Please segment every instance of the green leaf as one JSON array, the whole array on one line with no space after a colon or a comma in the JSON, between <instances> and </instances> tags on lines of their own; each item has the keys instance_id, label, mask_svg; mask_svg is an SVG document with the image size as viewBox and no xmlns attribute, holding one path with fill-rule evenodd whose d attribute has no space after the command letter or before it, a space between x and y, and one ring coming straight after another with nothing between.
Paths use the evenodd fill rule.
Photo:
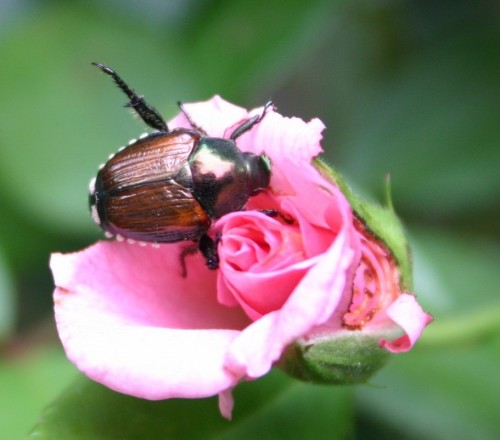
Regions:
<instances>
[{"instance_id":1,"label":"green leaf","mask_svg":"<svg viewBox=\"0 0 500 440\"><path fill-rule=\"evenodd\" d=\"M54 398L69 384L75 373L75 369L66 359L61 349L49 347L25 354L0 358L0 439L22 439L33 425L37 416L47 403Z\"/></svg>"},{"instance_id":2,"label":"green leaf","mask_svg":"<svg viewBox=\"0 0 500 440\"><path fill-rule=\"evenodd\" d=\"M14 286L8 269L5 263L2 253L0 253L0 344L8 336L11 331L14 324L15 314L14 291Z\"/></svg>"},{"instance_id":3,"label":"green leaf","mask_svg":"<svg viewBox=\"0 0 500 440\"><path fill-rule=\"evenodd\" d=\"M422 339L419 343L419 347L432 349L458 347L480 343L486 339L500 332L500 301L498 297L498 286L500 286L500 273L497 268L500 257L500 247L492 241L483 241L474 236L459 235L441 231L414 230L412 233L414 245L416 291L427 309L434 315L435 321L424 333Z\"/></svg>"},{"instance_id":4,"label":"green leaf","mask_svg":"<svg viewBox=\"0 0 500 440\"><path fill-rule=\"evenodd\" d=\"M252 99L252 103L241 103L241 105L260 105L270 97L264 93L269 93L265 84L271 82L282 81L288 72L292 72L301 65L301 60L307 57L313 45L320 39L324 31L331 27L331 18L338 3L324 0L305 2L298 0L283 2L279 0L255 0L251 2L237 2L230 0L206 3L195 19L190 22L181 35L184 49L182 53L189 65L198 67L185 72L194 77L193 82L201 80L207 90L223 94L227 100L240 100L248 95ZM255 93L261 97L255 99Z\"/></svg>"},{"instance_id":5,"label":"green leaf","mask_svg":"<svg viewBox=\"0 0 500 440\"><path fill-rule=\"evenodd\" d=\"M478 439L487 440L498 439L498 397L500 393L500 383L497 379L500 359L500 332L496 337L473 346L424 351L417 349L411 353L399 356L377 376L373 382L379 389L359 388L357 392L358 409L362 412L370 415L370 419L394 428L398 431L407 433L411 439L460 440Z\"/></svg>"},{"instance_id":6,"label":"green leaf","mask_svg":"<svg viewBox=\"0 0 500 440\"><path fill-rule=\"evenodd\" d=\"M348 200L354 212L363 223L370 233L383 242L394 257L401 273L401 281L405 290L412 291L412 272L410 252L408 243L403 226L393 208L391 199L389 181L387 184L387 206L382 206L364 199L355 194L347 184L340 174L320 159L316 159L315 164L321 173L328 179L333 180L335 184L339 187Z\"/></svg>"},{"instance_id":7,"label":"green leaf","mask_svg":"<svg viewBox=\"0 0 500 440\"><path fill-rule=\"evenodd\" d=\"M500 286L500 272L497 265L500 260L500 247L498 242L482 237L476 233L466 234L456 234L445 230L413 228L410 235L414 251L415 273L415 290L426 306L435 314L452 315L461 314L491 306L498 302L498 286Z\"/></svg>"},{"instance_id":8,"label":"green leaf","mask_svg":"<svg viewBox=\"0 0 500 440\"><path fill-rule=\"evenodd\" d=\"M87 190L89 179L97 173L98 165L120 146L145 131L144 125L134 120L122 106L126 102L125 97L118 92L110 80L89 64L93 61L107 62L114 67L139 91L149 96L154 104L169 100L170 106L165 116L174 113L176 97L186 86L178 72L177 63L172 64L163 54L169 51L168 41L152 44L153 36L140 27L112 16L101 16L90 6L68 8L62 4L44 8L23 22L0 41L2 99L0 103L0 184L1 191L8 192L26 216L30 216L60 232L93 231L99 235L89 216L87 201ZM141 65L147 59L146 67Z\"/></svg>"},{"instance_id":9,"label":"green leaf","mask_svg":"<svg viewBox=\"0 0 500 440\"><path fill-rule=\"evenodd\" d=\"M157 402L145 401L116 393L84 378L80 378L46 409L28 439L70 440L91 438L95 440L154 438L183 440L195 438L228 440L235 439L301 439L305 438L326 439L343 439L351 428L352 418L351 392L347 389L310 385L291 380L281 372L274 372L261 380L242 384L235 391L235 408L233 421L226 421L219 413L216 398L195 400L177 399Z\"/></svg>"},{"instance_id":10,"label":"green leaf","mask_svg":"<svg viewBox=\"0 0 500 440\"><path fill-rule=\"evenodd\" d=\"M369 420L384 428L386 433L393 431L412 439L498 439L498 397L500 393L500 383L497 379L500 360L500 304L498 300L498 287L500 283L500 274L498 267L500 249L492 242L483 242L476 236L466 237L445 232L412 230L415 253L415 285L419 298L436 319L424 332L421 339L410 353L393 357L392 362L381 371L371 382L379 389L359 388L356 393L359 411Z\"/></svg>"},{"instance_id":11,"label":"green leaf","mask_svg":"<svg viewBox=\"0 0 500 440\"><path fill-rule=\"evenodd\" d=\"M464 27L460 32L449 32L444 38L435 40L413 52L405 53L396 75L388 75L375 87L361 89L362 94L357 113L350 120L351 127L341 145L347 171L364 188L380 188L380 178L387 173L392 174L396 204L421 218L435 219L437 212L443 218L452 218L458 213L470 214L472 210L486 209L500 195L500 180L498 176L500 126L497 115L500 85L496 66L499 43L497 26Z\"/></svg>"},{"instance_id":12,"label":"green leaf","mask_svg":"<svg viewBox=\"0 0 500 440\"><path fill-rule=\"evenodd\" d=\"M223 6L211 3L201 11L194 7L186 22L170 15L164 27L148 26L142 21L93 6L74 4L71 8L57 2L28 17L0 41L0 84L4 85L0 102L0 191L7 191L26 214L63 233L98 231L92 223L87 207L87 189L90 178L96 174L99 165L120 147L147 130L143 123L134 120L121 106L127 101L110 80L89 64L93 61L102 62L114 68L139 93L144 95L167 119L177 112L176 100L202 100L219 93L228 99L246 96L262 75L271 76L277 68L298 64L297 51L304 53L311 38L315 38L328 23L323 12L328 2L292 2L272 5L261 0L250 4L226 1ZM239 102L243 105L261 104L258 99L252 103Z\"/></svg>"}]
</instances>

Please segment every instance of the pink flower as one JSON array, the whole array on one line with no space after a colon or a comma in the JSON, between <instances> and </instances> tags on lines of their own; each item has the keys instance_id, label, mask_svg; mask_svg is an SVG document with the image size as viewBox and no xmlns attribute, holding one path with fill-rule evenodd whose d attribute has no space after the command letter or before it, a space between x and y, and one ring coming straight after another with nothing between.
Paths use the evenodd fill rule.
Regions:
<instances>
[{"instance_id":1,"label":"pink flower","mask_svg":"<svg viewBox=\"0 0 500 440\"><path fill-rule=\"evenodd\" d=\"M236 141L242 150L267 155L272 163L271 188L250 201L246 211L232 213L221 218L212 228L223 233L219 248L220 270L207 270L201 255L187 257L187 277L183 278L179 259L184 243L161 245L158 249L120 242L100 242L78 253L52 255L51 264L56 286L54 295L56 320L60 337L69 359L90 378L120 392L147 399L196 398L219 394L221 413L230 418L232 407L231 389L241 380L257 378L267 373L290 345L299 342L306 345L326 337L372 331L381 335L377 343L393 352L410 350L430 318L422 310L413 296L401 290L402 284L396 262L382 243L367 233L362 223L354 217L349 203L338 187L317 171L311 160L321 153L320 141L323 124L317 119L308 122L269 112L262 122ZM211 101L185 106L192 118L212 136L223 137L250 113L215 96ZM292 223L257 212L259 208L276 209L293 219ZM169 127L187 127L188 123L182 114L169 123Z\"/></svg>"}]
</instances>

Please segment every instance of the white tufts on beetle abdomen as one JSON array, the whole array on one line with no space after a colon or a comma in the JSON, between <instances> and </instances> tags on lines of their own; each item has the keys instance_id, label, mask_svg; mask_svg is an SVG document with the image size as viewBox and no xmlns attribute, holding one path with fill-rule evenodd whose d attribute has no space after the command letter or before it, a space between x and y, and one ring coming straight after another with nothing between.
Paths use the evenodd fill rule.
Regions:
<instances>
[{"instance_id":1,"label":"white tufts on beetle abdomen","mask_svg":"<svg viewBox=\"0 0 500 440\"><path fill-rule=\"evenodd\" d=\"M96 205L92 205L91 208L91 216L94 222L98 225L102 224L101 223L101 222L97 209Z\"/></svg>"},{"instance_id":2,"label":"white tufts on beetle abdomen","mask_svg":"<svg viewBox=\"0 0 500 440\"><path fill-rule=\"evenodd\" d=\"M94 194L95 190L96 177L94 177L90 180L89 185L89 194L92 195Z\"/></svg>"}]
</instances>

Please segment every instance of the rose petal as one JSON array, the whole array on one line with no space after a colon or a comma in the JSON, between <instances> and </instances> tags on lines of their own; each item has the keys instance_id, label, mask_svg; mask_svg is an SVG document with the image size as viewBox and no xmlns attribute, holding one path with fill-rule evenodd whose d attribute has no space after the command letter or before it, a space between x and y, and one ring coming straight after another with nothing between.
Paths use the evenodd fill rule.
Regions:
<instances>
[{"instance_id":1,"label":"rose petal","mask_svg":"<svg viewBox=\"0 0 500 440\"><path fill-rule=\"evenodd\" d=\"M123 243L99 243L79 253L67 255L53 254L51 265L57 287L54 294L57 326L68 357L88 376L115 390L139 397L158 399L174 397L203 397L218 394L221 413L230 419L233 404L232 389L243 377L256 378L266 373L281 356L287 346L295 341L328 336L343 331L342 320L352 299L353 278L361 257L361 242L355 230L350 206L338 188L324 178L310 163L320 153L323 123L317 119L305 122L297 118L286 118L270 110L264 119L235 141L241 150L267 155L272 164L271 187L248 202L247 209L277 209L296 221L291 226L249 211L233 213L218 221L212 230L223 229L223 239L219 247L221 263L219 272L208 271L201 255L187 257L188 277L182 278L179 257L183 244L165 244L157 250ZM185 111L168 123L170 128L189 127L188 114L195 127L201 127L211 136L228 138L248 117L262 113L262 107L249 112L216 96L208 102L185 105ZM390 329L388 335L397 326L407 334L391 342L382 339L379 344L394 352L409 350L431 319L420 307L412 295L403 294L371 323ZM372 331L368 323L362 331Z\"/></svg>"},{"instance_id":2,"label":"rose petal","mask_svg":"<svg viewBox=\"0 0 500 440\"><path fill-rule=\"evenodd\" d=\"M322 151L320 143L325 126L319 119L315 118L308 122L295 117L290 118L284 117L278 113L269 111L266 116L255 128L238 138L238 146L244 151L249 151L258 154L263 152L271 158L271 162L275 161L278 163L285 159L295 162L302 162L310 164L312 158L318 156ZM261 112L263 109L256 109L249 113L254 114Z\"/></svg>"},{"instance_id":3,"label":"rose petal","mask_svg":"<svg viewBox=\"0 0 500 440\"><path fill-rule=\"evenodd\" d=\"M231 128L237 126L239 122L244 121L248 116L247 110L223 100L220 96L216 95L208 101L196 103L189 103L183 104L185 110L196 124L208 133L211 137L223 137L227 138L232 132ZM168 125L171 129L180 127L189 129L190 125L184 114L180 113L175 117L169 121Z\"/></svg>"},{"instance_id":4,"label":"rose petal","mask_svg":"<svg viewBox=\"0 0 500 440\"><path fill-rule=\"evenodd\" d=\"M381 347L384 347L391 352L396 353L409 351L419 338L424 328L433 320L432 316L424 312L422 308L418 303L414 295L403 293L390 305L386 311L387 316L396 324L404 330L405 334L396 340L390 341L382 338L379 343Z\"/></svg>"},{"instance_id":5,"label":"rose petal","mask_svg":"<svg viewBox=\"0 0 500 440\"><path fill-rule=\"evenodd\" d=\"M347 282L348 270L355 256L354 252L348 239L348 225L345 229L341 232L332 246L302 280L280 310L267 314L247 327L230 345L225 364L228 369L236 375L242 375L252 378L260 377L269 371L273 363L279 359L286 346L305 335L313 328L327 321L330 317L341 300Z\"/></svg>"},{"instance_id":6,"label":"rose petal","mask_svg":"<svg viewBox=\"0 0 500 440\"><path fill-rule=\"evenodd\" d=\"M219 409L222 416L231 421L232 416L232 412L234 405L234 400L232 392L232 388L219 392Z\"/></svg>"},{"instance_id":7,"label":"rose petal","mask_svg":"<svg viewBox=\"0 0 500 440\"><path fill-rule=\"evenodd\" d=\"M311 260L304 260L302 249L302 241L296 225L287 225L256 211L227 214L217 225L222 234L222 244L219 248L221 274L218 279L218 296L221 303L229 305L239 304L253 321L265 314L280 308L309 268L315 263ZM247 245L251 241L251 246Z\"/></svg>"},{"instance_id":8,"label":"rose petal","mask_svg":"<svg viewBox=\"0 0 500 440\"><path fill-rule=\"evenodd\" d=\"M214 274L206 269L201 258L193 257L188 261L188 279L183 279L180 274L179 246L165 245L156 250L117 242L101 242L79 253L66 255L54 254L50 262L57 288L54 294L56 319L60 337L69 358L89 377L115 390L138 397L157 399L176 397L204 397L216 394L235 385L239 379L223 368L224 355L230 343L246 325L248 320L239 309L229 309L216 302Z\"/></svg>"}]
</instances>

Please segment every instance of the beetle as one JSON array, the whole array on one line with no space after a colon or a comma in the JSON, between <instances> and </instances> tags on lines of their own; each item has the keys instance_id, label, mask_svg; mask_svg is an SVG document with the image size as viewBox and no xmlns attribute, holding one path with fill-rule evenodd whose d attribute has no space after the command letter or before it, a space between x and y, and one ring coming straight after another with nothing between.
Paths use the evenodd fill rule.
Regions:
<instances>
[{"instance_id":1,"label":"beetle","mask_svg":"<svg viewBox=\"0 0 500 440\"><path fill-rule=\"evenodd\" d=\"M269 187L271 174L270 162L266 157L241 151L236 144L237 138L251 129L263 119L269 109L274 107L272 101L266 103L261 114L249 118L236 127L228 139L211 137L193 121L179 101L178 106L192 127L170 129L159 112L128 86L114 70L100 63L91 63L109 76L130 100L125 106L132 108L145 123L157 131L142 136L114 154L102 165L89 187L89 201L92 218L105 232L107 236L115 236L120 240L158 243L170 243L193 240L204 257L209 269L217 269L219 264L217 249L220 239L220 234L214 240L208 235L212 222L228 213L243 210L249 199ZM276 215L271 209L267 214ZM189 250L182 254L182 260Z\"/></svg>"}]
</instances>

